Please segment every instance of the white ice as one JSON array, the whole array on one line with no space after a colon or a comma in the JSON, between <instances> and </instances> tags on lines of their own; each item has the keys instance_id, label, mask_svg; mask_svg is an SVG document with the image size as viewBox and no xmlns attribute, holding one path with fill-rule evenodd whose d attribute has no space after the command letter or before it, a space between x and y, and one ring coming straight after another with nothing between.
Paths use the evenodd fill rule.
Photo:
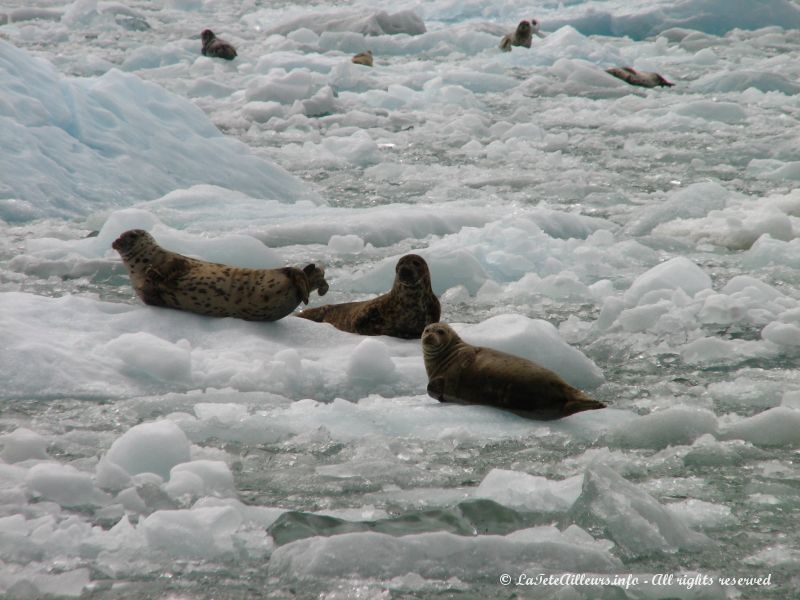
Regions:
<instances>
[{"instance_id":1,"label":"white ice","mask_svg":"<svg viewBox=\"0 0 800 600\"><path fill-rule=\"evenodd\" d=\"M284 591L313 583L321 594L496 593L499 573L527 571L612 573L692 567L719 550L754 568L791 569L799 563L792 516L800 424L800 379L795 375L800 343L800 159L796 147L798 6L783 0L750 3L715 0L544 3L523 15L517 2L486 0L298 5L243 3L236 11L216 0L177 0L129 5L89 0L31 6L14 0L0 10L0 332L0 595L19 598L96 593L160 581L168 564L175 574L246 564ZM143 305L134 295L111 241L131 227L147 229L169 250L247 268L322 263L332 290L311 305L371 298L389 289L398 258L413 251L426 259L447 320L466 341L534 359L611 406L543 423L487 407L443 405L428 397L419 341L360 337L291 316L273 324L209 318ZM384 521L422 511L452 510L478 500L492 500L530 524L505 535L367 531L306 537L278 546L268 530L285 511L299 510L351 521ZM546 35L528 48L499 53L498 38L522 18L538 18ZM622 64L659 72L677 85L668 89L633 88L603 72ZM230 62L200 56L199 32L207 26L236 45L240 56ZM780 542L767 541L749 510L786 532ZM375 67L351 64L351 54L371 49ZM657 598L660 590L641 585L626 597ZM718 586L703 591L715 599L731 595ZM580 588L568 588L558 597L583 598ZM670 587L676 598L702 593ZM730 482L745 495L730 498Z\"/></svg>"}]
</instances>

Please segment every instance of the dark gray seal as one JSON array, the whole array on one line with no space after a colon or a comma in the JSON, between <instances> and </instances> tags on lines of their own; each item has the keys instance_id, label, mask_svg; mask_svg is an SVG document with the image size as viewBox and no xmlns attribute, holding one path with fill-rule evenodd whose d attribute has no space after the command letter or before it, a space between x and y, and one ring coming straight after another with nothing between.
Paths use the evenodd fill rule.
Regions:
<instances>
[{"instance_id":1,"label":"dark gray seal","mask_svg":"<svg viewBox=\"0 0 800 600\"><path fill-rule=\"evenodd\" d=\"M427 388L428 395L442 402L489 405L508 410L526 417L541 419L555 419L583 411L604 408L604 404L590 398L583 392L571 386L555 373L527 359L489 348L470 345L462 340L448 324L436 323L426 327L422 335L423 356L429 380Z\"/></svg>"},{"instance_id":2,"label":"dark gray seal","mask_svg":"<svg viewBox=\"0 0 800 600\"><path fill-rule=\"evenodd\" d=\"M257 321L275 321L288 315L302 302L307 304L311 290L318 290L319 295L324 295L328 289L323 269L311 263L302 269L291 267L275 269L252 269L235 267L195 259L163 249L147 231L136 229L124 232L111 246L121 255L136 294L148 305L172 308L209 316L238 318Z\"/></svg>"},{"instance_id":3,"label":"dark gray seal","mask_svg":"<svg viewBox=\"0 0 800 600\"><path fill-rule=\"evenodd\" d=\"M301 312L297 316L319 322L330 323L340 330L365 335L385 335L407 339L418 339L427 324L438 322L440 315L440 304L432 289L429 269L425 260L418 255L410 254L402 257L396 265L396 274L392 288L388 293L370 300L328 305L307 309Z\"/></svg>"},{"instance_id":4,"label":"dark gray seal","mask_svg":"<svg viewBox=\"0 0 800 600\"><path fill-rule=\"evenodd\" d=\"M532 44L532 38L533 34L543 37L539 30L540 26L539 22L535 19L521 21L514 32L506 35L502 38L499 46L501 50L506 52L511 51L513 45L514 46L530 48Z\"/></svg>"},{"instance_id":5,"label":"dark gray seal","mask_svg":"<svg viewBox=\"0 0 800 600\"><path fill-rule=\"evenodd\" d=\"M233 60L237 55L235 48L228 42L222 39L216 37L214 33L209 29L204 29L201 34L202 45L201 52L205 56L222 58L228 60Z\"/></svg>"}]
</instances>

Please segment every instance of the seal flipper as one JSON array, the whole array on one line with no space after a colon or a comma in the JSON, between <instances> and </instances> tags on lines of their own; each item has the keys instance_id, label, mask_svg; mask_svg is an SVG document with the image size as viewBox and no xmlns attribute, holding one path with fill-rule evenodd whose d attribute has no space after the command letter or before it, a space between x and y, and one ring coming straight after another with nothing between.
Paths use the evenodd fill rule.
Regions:
<instances>
[{"instance_id":1,"label":"seal flipper","mask_svg":"<svg viewBox=\"0 0 800 600\"><path fill-rule=\"evenodd\" d=\"M310 288L308 278L305 272L293 267L286 267L281 270L287 277L295 288L300 299L304 304L308 305Z\"/></svg>"},{"instance_id":2,"label":"seal flipper","mask_svg":"<svg viewBox=\"0 0 800 600\"><path fill-rule=\"evenodd\" d=\"M444 394L445 380L443 376L439 376L430 379L427 386L427 391L428 395L437 400L441 402L445 402Z\"/></svg>"},{"instance_id":3,"label":"seal flipper","mask_svg":"<svg viewBox=\"0 0 800 600\"><path fill-rule=\"evenodd\" d=\"M313 262L302 269L308 279L310 291L312 291L316 289L319 296L324 296L330 287L324 278L325 270L321 267L317 267Z\"/></svg>"}]
</instances>

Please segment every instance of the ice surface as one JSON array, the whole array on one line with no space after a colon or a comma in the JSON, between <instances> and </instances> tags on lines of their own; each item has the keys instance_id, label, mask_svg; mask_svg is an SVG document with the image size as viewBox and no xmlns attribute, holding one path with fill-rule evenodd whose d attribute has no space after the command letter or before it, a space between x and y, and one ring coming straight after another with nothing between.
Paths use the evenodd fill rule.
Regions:
<instances>
[{"instance_id":1,"label":"ice surface","mask_svg":"<svg viewBox=\"0 0 800 600\"><path fill-rule=\"evenodd\" d=\"M610 445L634 448L646 448L661 449L671 445L690 444L701 435L717 432L717 419L713 413L706 410L684 406L675 406L666 409L652 412L650 414L638 417L608 432L607 439Z\"/></svg>"},{"instance_id":2,"label":"ice surface","mask_svg":"<svg viewBox=\"0 0 800 600\"><path fill-rule=\"evenodd\" d=\"M20 427L9 433L0 436L0 442L3 446L0 452L0 458L7 463L14 463L24 461L30 459L43 459L47 458L46 448L48 443L46 439L36 432L26 428Z\"/></svg>"},{"instance_id":3,"label":"ice surface","mask_svg":"<svg viewBox=\"0 0 800 600\"><path fill-rule=\"evenodd\" d=\"M543 3L524 16L516 2L458 1L288 4L183 0L137 5L89 0L37 3L8 0L0 11L0 121L0 332L0 596L15 598L92 595L115 597L235 596L247 588L323 597L496 596L502 572L717 573L736 563L744 575L769 568L774 574L771 589L639 585L636 589L553 587L553 598L789 596L797 561L796 504L800 335L800 206L796 119L798 7L783 0L749 3L714 0ZM610 406L550 422L533 421L486 406L445 406L428 397L419 341L357 336L291 316L271 325L209 318L144 305L135 295L111 241L131 227L147 229L169 250L247 268L323 263L332 290L315 304L366 299L390 288L398 258L413 251L427 259L443 314L467 340L537 360ZM546 34L529 48L500 53L498 39L521 19L536 17ZM661 73L677 85L661 89L633 88L604 72L621 64ZM240 51L235 62L201 56L199 32L210 26ZM370 48L375 67L352 64L351 55Z\"/></svg>"},{"instance_id":4,"label":"ice surface","mask_svg":"<svg viewBox=\"0 0 800 600\"><path fill-rule=\"evenodd\" d=\"M272 199L287 201L313 196L303 185L280 168L254 156L243 144L222 136L203 113L191 103L139 78L113 70L96 79L67 79L59 75L49 63L34 58L4 41L0 41L0 82L8 95L0 113L14 142L3 155L0 165L3 171L18 174L7 185L5 196L18 197L36 206L31 214L0 213L6 219L36 216L72 216L156 198L179 185L211 183ZM38 172L49 172L47 181L36 177Z\"/></svg>"},{"instance_id":5,"label":"ice surface","mask_svg":"<svg viewBox=\"0 0 800 600\"><path fill-rule=\"evenodd\" d=\"M182 430L168 419L156 422L140 424L130 429L112 444L104 458L108 462L119 466L129 474L153 473L168 480L172 468L189 460L190 444Z\"/></svg>"},{"instance_id":6,"label":"ice surface","mask_svg":"<svg viewBox=\"0 0 800 600\"><path fill-rule=\"evenodd\" d=\"M470 538L447 533L433 533L395 537L378 533L360 533L344 534L327 538L308 538L282 546L274 551L270 563L270 574L286 580L300 580L325 577L342 577L389 578L415 572L426 578L457 577L464 581L473 581L492 576L498 571L521 569L549 570L562 568L572 571L608 572L618 568L618 561L605 550L597 546L587 546L584 539L574 540L554 527L541 527L515 532L506 536L481 536Z\"/></svg>"},{"instance_id":7,"label":"ice surface","mask_svg":"<svg viewBox=\"0 0 800 600\"><path fill-rule=\"evenodd\" d=\"M680 548L696 550L711 542L705 535L692 531L685 523L651 496L623 478L610 468L596 463L586 471L581 494L571 508L567 516L568 521L586 528L597 528L616 543L622 553L629 557L641 557L656 552L673 552Z\"/></svg>"},{"instance_id":8,"label":"ice surface","mask_svg":"<svg viewBox=\"0 0 800 600\"><path fill-rule=\"evenodd\" d=\"M575 501L579 497L582 477L576 476L560 481L550 481L545 478L501 469L492 469L473 493L474 497L491 499L503 505L531 512L565 512Z\"/></svg>"}]
</instances>

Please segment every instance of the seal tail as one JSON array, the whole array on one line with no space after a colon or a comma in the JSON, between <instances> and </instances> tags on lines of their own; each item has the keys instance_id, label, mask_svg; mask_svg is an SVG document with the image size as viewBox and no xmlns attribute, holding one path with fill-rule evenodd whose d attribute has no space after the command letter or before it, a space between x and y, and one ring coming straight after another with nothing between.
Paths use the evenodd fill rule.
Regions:
<instances>
[{"instance_id":1,"label":"seal tail","mask_svg":"<svg viewBox=\"0 0 800 600\"><path fill-rule=\"evenodd\" d=\"M604 408L607 406L598 400L594 400L579 390L573 389L575 393L564 405L564 415L570 415L587 410L596 410L599 408Z\"/></svg>"},{"instance_id":2,"label":"seal tail","mask_svg":"<svg viewBox=\"0 0 800 600\"><path fill-rule=\"evenodd\" d=\"M327 305L318 307L306 309L297 314L296 316L310 320L322 323L326 315L328 306Z\"/></svg>"},{"instance_id":3,"label":"seal tail","mask_svg":"<svg viewBox=\"0 0 800 600\"><path fill-rule=\"evenodd\" d=\"M569 401L564 405L563 412L565 416L588 410L593 410L605 408L605 404L599 401L592 399L582 394L579 396Z\"/></svg>"}]
</instances>

